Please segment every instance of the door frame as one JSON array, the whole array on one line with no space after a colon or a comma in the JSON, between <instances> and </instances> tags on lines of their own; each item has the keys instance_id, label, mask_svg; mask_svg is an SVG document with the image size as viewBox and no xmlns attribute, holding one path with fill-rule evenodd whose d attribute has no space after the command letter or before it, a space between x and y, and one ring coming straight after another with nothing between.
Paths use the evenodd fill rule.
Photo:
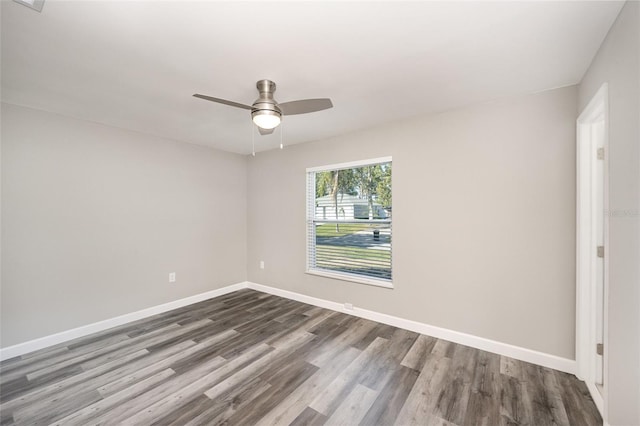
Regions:
<instances>
[{"instance_id":1,"label":"door frame","mask_svg":"<svg viewBox=\"0 0 640 426\"><path fill-rule=\"evenodd\" d=\"M609 125L608 84L604 83L599 89L577 119L577 165L576 220L576 349L577 377L585 382L606 424L607 414L608 366L608 297L609 279L608 275L609 265L609 195L608 191L609 173L608 162L609 150L608 135ZM595 199L595 166L597 161L604 161L604 285L603 342L604 346L603 361L603 388L601 393L595 385L596 349L596 273L595 269L596 247L595 207L593 203ZM593 136L593 126L604 119L604 160L597 160L596 140Z\"/></svg>"}]
</instances>

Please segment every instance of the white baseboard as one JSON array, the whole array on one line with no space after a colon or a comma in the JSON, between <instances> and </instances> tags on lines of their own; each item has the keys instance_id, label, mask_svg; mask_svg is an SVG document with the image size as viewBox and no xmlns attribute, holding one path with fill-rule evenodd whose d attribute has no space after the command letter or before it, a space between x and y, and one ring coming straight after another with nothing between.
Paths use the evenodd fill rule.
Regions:
<instances>
[{"instance_id":1,"label":"white baseboard","mask_svg":"<svg viewBox=\"0 0 640 426\"><path fill-rule=\"evenodd\" d=\"M576 367L576 361L500 342L381 313L359 308L348 310L340 303L317 298L285 290L245 281L207 292L141 310L22 343L0 349L0 360L11 358L98 332L117 326L216 297L235 291L248 288L286 298L371 320L464 345L565 372L575 375Z\"/></svg>"},{"instance_id":2,"label":"white baseboard","mask_svg":"<svg viewBox=\"0 0 640 426\"><path fill-rule=\"evenodd\" d=\"M19 356L41 349L75 339L141 319L222 295L248 287L248 282L243 282L231 285L174 301L141 310L76 328L4 348L0 348L0 360L3 360Z\"/></svg>"},{"instance_id":3,"label":"white baseboard","mask_svg":"<svg viewBox=\"0 0 640 426\"><path fill-rule=\"evenodd\" d=\"M476 336L401 318L356 307L352 310L346 310L343 304L259 284L248 282L248 288L286 298L356 316L445 340L516 359L565 372L575 375L576 367L576 361L565 358Z\"/></svg>"}]
</instances>

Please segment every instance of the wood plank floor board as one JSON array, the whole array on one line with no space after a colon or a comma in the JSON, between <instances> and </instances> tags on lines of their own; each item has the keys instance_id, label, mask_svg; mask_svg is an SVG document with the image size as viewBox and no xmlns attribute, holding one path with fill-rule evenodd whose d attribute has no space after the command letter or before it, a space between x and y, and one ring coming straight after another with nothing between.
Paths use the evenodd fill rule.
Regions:
<instances>
[{"instance_id":1,"label":"wood plank floor board","mask_svg":"<svg viewBox=\"0 0 640 426\"><path fill-rule=\"evenodd\" d=\"M372 405L378 396L378 392L371 389L358 383L349 394L340 404L324 424L332 426L347 426L358 425Z\"/></svg>"},{"instance_id":2,"label":"wood plank floor board","mask_svg":"<svg viewBox=\"0 0 640 426\"><path fill-rule=\"evenodd\" d=\"M102 396L106 398L112 394L125 389L144 379L165 369L169 369L172 365L184 357L202 350L208 346L201 344L197 344L192 341L185 341L180 344L160 352L154 353L122 368L113 370L107 374L101 375L107 380L95 380L93 383ZM177 374L176 370L170 369L175 373Z\"/></svg>"},{"instance_id":3,"label":"wood plank floor board","mask_svg":"<svg viewBox=\"0 0 640 426\"><path fill-rule=\"evenodd\" d=\"M38 389L38 388L47 386L77 375L82 373L84 371L78 366L65 366L58 370L52 371L31 381L25 375L24 379L20 378L0 385L1 401L2 404Z\"/></svg>"},{"instance_id":4,"label":"wood plank floor board","mask_svg":"<svg viewBox=\"0 0 640 426\"><path fill-rule=\"evenodd\" d=\"M294 306L292 309L273 319L275 321L283 323L289 323L293 321L298 317L307 317L303 314L308 310L308 305L298 304L298 306Z\"/></svg>"},{"instance_id":5,"label":"wood plank floor board","mask_svg":"<svg viewBox=\"0 0 640 426\"><path fill-rule=\"evenodd\" d=\"M287 342L290 338L289 335L293 334L296 335L301 333L316 336L315 342L320 342L330 337L329 335L319 336L317 334L311 333L308 330L326 319L332 312L326 311L314 313L313 315L306 316L303 320L291 325L287 332L278 334L268 339L266 343L272 346L277 347L282 344Z\"/></svg>"},{"instance_id":6,"label":"wood plank floor board","mask_svg":"<svg viewBox=\"0 0 640 426\"><path fill-rule=\"evenodd\" d=\"M525 384L512 376L501 374L499 378L501 384L499 404L500 404L500 425L513 426L526 425L530 424L532 417L531 405L527 402L529 398Z\"/></svg>"},{"instance_id":7,"label":"wood plank floor board","mask_svg":"<svg viewBox=\"0 0 640 426\"><path fill-rule=\"evenodd\" d=\"M3 416L0 422L0 425L5 426L11 426L15 425L15 423L12 416Z\"/></svg>"},{"instance_id":8,"label":"wood plank floor board","mask_svg":"<svg viewBox=\"0 0 640 426\"><path fill-rule=\"evenodd\" d=\"M218 334L225 331L234 329L247 321L246 316L247 315L246 311L242 311L238 312L230 312L228 317L225 317L221 319L217 319L212 317L208 317L213 323L207 328L208 334L201 335L197 335L192 336L192 340L199 341L203 340L209 337L209 335Z\"/></svg>"},{"instance_id":9,"label":"wood plank floor board","mask_svg":"<svg viewBox=\"0 0 640 426\"><path fill-rule=\"evenodd\" d=\"M347 331L347 328L331 320L331 317L335 315L335 312L331 312L331 314L318 323L308 329L309 332L318 336L322 336L330 334L339 334L343 332Z\"/></svg>"},{"instance_id":10,"label":"wood plank floor board","mask_svg":"<svg viewBox=\"0 0 640 426\"><path fill-rule=\"evenodd\" d=\"M331 315L324 321L308 331L319 335L323 333L323 329L331 330L337 327L347 330L346 329L352 328L353 325L357 323L363 323L363 321L368 321L361 318L353 317L346 315L342 313L333 311Z\"/></svg>"},{"instance_id":11,"label":"wood plank floor board","mask_svg":"<svg viewBox=\"0 0 640 426\"><path fill-rule=\"evenodd\" d=\"M252 404L257 397L269 391L272 385L264 381L259 378L255 378L236 387L221 395L216 400L212 401L214 405L207 409L199 413L185 424L185 426L220 424L226 423L228 419L241 410L243 410L250 404ZM176 426L180 425L177 422Z\"/></svg>"},{"instance_id":12,"label":"wood plank floor board","mask_svg":"<svg viewBox=\"0 0 640 426\"><path fill-rule=\"evenodd\" d=\"M123 358L111 362L89 371L83 372L45 386L38 386L8 401L4 402L0 406L1 413L10 413L25 406L31 405L37 402L55 398L58 393L74 387L83 389L86 382L91 381L92 387L98 386L102 383L112 379L114 370L115 372L120 368L125 368L132 361L148 354L148 351L142 349Z\"/></svg>"},{"instance_id":13,"label":"wood plank floor board","mask_svg":"<svg viewBox=\"0 0 640 426\"><path fill-rule=\"evenodd\" d=\"M424 426L459 426L455 424L436 416L433 416L428 419L427 420Z\"/></svg>"},{"instance_id":14,"label":"wood plank floor board","mask_svg":"<svg viewBox=\"0 0 640 426\"><path fill-rule=\"evenodd\" d=\"M135 338L121 341L100 348L94 351L77 356L26 374L27 378L31 381L67 366L80 366L84 363L87 363L94 359L99 358L102 363L110 362L109 354L120 349L120 357L166 340L175 336L186 336L188 332L193 330L195 326L182 327L176 324L171 325L154 331L146 335L139 336ZM204 326L204 323L197 326Z\"/></svg>"},{"instance_id":15,"label":"wood plank floor board","mask_svg":"<svg viewBox=\"0 0 640 426\"><path fill-rule=\"evenodd\" d=\"M91 352L106 346L112 343L117 343L123 340L127 340L131 338L129 334L121 332L117 332L107 338L104 336L98 336L94 337L90 336L60 349L65 349L69 352L73 352L77 354ZM32 357L27 359L31 361L39 358L37 357ZM49 355L46 359L51 359Z\"/></svg>"},{"instance_id":16,"label":"wood plank floor board","mask_svg":"<svg viewBox=\"0 0 640 426\"><path fill-rule=\"evenodd\" d=\"M249 407L243 410L237 412L227 419L228 424L239 425L251 425L255 424L267 413L283 401L286 397L303 383L317 371L318 367L299 359L295 364L289 365L276 375L271 375L270 386L269 391L261 394L253 400Z\"/></svg>"},{"instance_id":17,"label":"wood plank floor board","mask_svg":"<svg viewBox=\"0 0 640 426\"><path fill-rule=\"evenodd\" d=\"M273 362L266 365L260 370L255 372L261 379L273 385L281 380L281 376L290 369L299 364L301 369L307 369L315 372L318 368L312 364L306 362L303 357L296 356L297 349L293 349L289 355L284 355L284 351L279 351L282 356L274 358ZM312 347L313 342L307 342L310 344L302 344L299 350L304 353L308 348ZM303 342L305 338L301 338L300 341Z\"/></svg>"},{"instance_id":18,"label":"wood plank floor board","mask_svg":"<svg viewBox=\"0 0 640 426\"><path fill-rule=\"evenodd\" d=\"M358 375L378 356L385 350L388 340L381 338L376 338L376 340L357 356L334 380L313 399L309 405L313 409L329 417L340 403L351 391L356 386ZM313 365L319 365L314 362Z\"/></svg>"},{"instance_id":19,"label":"wood plank floor board","mask_svg":"<svg viewBox=\"0 0 640 426\"><path fill-rule=\"evenodd\" d=\"M129 325L123 325L122 328L129 336L134 337L135 335L144 334L172 323L176 323L180 325L186 325L192 322L201 320L218 315L223 317L230 312L235 312L234 303L230 303L227 299L221 299L226 296L220 296L221 300L215 299L211 299L163 313L155 315L147 319L142 319L134 322ZM246 303L260 303L250 298L239 298L239 302Z\"/></svg>"},{"instance_id":20,"label":"wood plank floor board","mask_svg":"<svg viewBox=\"0 0 640 426\"><path fill-rule=\"evenodd\" d=\"M9 380L3 381L0 387L0 403L2 403L14 399L22 394L27 393L30 383L26 377L27 376L22 376Z\"/></svg>"},{"instance_id":21,"label":"wood plank floor board","mask_svg":"<svg viewBox=\"0 0 640 426\"><path fill-rule=\"evenodd\" d=\"M316 306L304 304L308 307L308 310L305 311L305 315L310 316L314 316L312 315L316 314L327 311L326 309Z\"/></svg>"},{"instance_id":22,"label":"wood plank floor board","mask_svg":"<svg viewBox=\"0 0 640 426\"><path fill-rule=\"evenodd\" d=\"M224 320L232 316L239 314L244 314L242 316L243 322L253 321L261 315L270 313L272 309L267 309L253 310L252 308L261 307L265 304L270 303L272 307L283 303L274 298L262 299L255 298L243 303L231 304L227 304L220 308L208 313L207 317L215 321ZM248 312L251 315L247 315Z\"/></svg>"},{"instance_id":23,"label":"wood plank floor board","mask_svg":"<svg viewBox=\"0 0 640 426\"><path fill-rule=\"evenodd\" d=\"M401 362L401 365L419 371L421 371L424 364L427 358L432 351L438 339L429 336L419 335L407 354L405 356Z\"/></svg>"},{"instance_id":24,"label":"wood plank floor board","mask_svg":"<svg viewBox=\"0 0 640 426\"><path fill-rule=\"evenodd\" d=\"M283 303L273 307L271 310L264 312L256 312L250 320L238 326L234 327L235 330L241 333L254 333L267 322L272 322L277 323L274 320L291 309L291 307L296 305L290 302L295 302L296 301L290 301L287 303Z\"/></svg>"},{"instance_id":25,"label":"wood plank floor board","mask_svg":"<svg viewBox=\"0 0 640 426\"><path fill-rule=\"evenodd\" d=\"M464 420L462 426L491 426L500 424L500 403L499 396L500 384L499 380L500 356L486 352L479 352L473 374L471 385L471 390Z\"/></svg>"},{"instance_id":26,"label":"wood plank floor board","mask_svg":"<svg viewBox=\"0 0 640 426\"><path fill-rule=\"evenodd\" d=\"M51 401L51 404L44 404L33 407L29 407L13 413L13 417L16 424L43 425L47 425L65 416L102 399L97 391L88 390L72 400L64 399Z\"/></svg>"},{"instance_id":27,"label":"wood plank floor board","mask_svg":"<svg viewBox=\"0 0 640 426\"><path fill-rule=\"evenodd\" d=\"M154 426L162 426L175 425L184 426L189 422L193 422L199 416L206 412L210 412L211 409L216 406L216 402L211 400L204 395L201 395L181 405L178 409L174 410L167 415L150 424Z\"/></svg>"},{"instance_id":28,"label":"wood plank floor board","mask_svg":"<svg viewBox=\"0 0 640 426\"><path fill-rule=\"evenodd\" d=\"M420 373L417 370L403 366L399 366L394 372L385 385L380 391L376 400L360 422L362 426L371 425L392 425L397 417L401 409L416 381Z\"/></svg>"},{"instance_id":29,"label":"wood plank floor board","mask_svg":"<svg viewBox=\"0 0 640 426\"><path fill-rule=\"evenodd\" d=\"M79 378L85 375L93 374L95 378L92 382L92 390L96 389L100 393L101 397L105 397L105 393L101 391L104 387L108 387L123 379L128 379L123 389L131 389L137 382L165 367L167 362L177 352L182 352L189 347L186 343L169 349L164 352L143 357L147 351L143 350L122 359L113 361L95 369L102 370L102 374L94 374L90 371L61 382L55 386L51 386L40 389L34 394L10 402L1 408L19 412L27 405L30 409L43 409L60 404L72 404L88 390L82 381L72 379ZM192 341L190 345L196 345ZM14 405L14 401L20 405ZM119 361L127 361L122 363Z\"/></svg>"},{"instance_id":30,"label":"wood plank floor board","mask_svg":"<svg viewBox=\"0 0 640 426\"><path fill-rule=\"evenodd\" d=\"M358 349L363 350L370 344L378 337L384 338L390 340L397 328L390 326L386 324L375 323L374 327L364 336L360 339L351 345Z\"/></svg>"},{"instance_id":31,"label":"wood plank floor board","mask_svg":"<svg viewBox=\"0 0 640 426\"><path fill-rule=\"evenodd\" d=\"M240 386L244 383L249 382L254 377L259 377L262 382L270 383L274 375L280 374L281 370L287 368L293 362L300 358L287 356L288 351L297 352L304 343L310 340L312 335L308 335L300 335L288 344L277 348L252 362L223 380L217 383L211 388L203 393L210 399L214 400L229 392L229 390Z\"/></svg>"},{"instance_id":32,"label":"wood plank floor board","mask_svg":"<svg viewBox=\"0 0 640 426\"><path fill-rule=\"evenodd\" d=\"M406 355L417 339L419 334L409 331L400 329L396 329L389 339L387 339L387 348L383 352L380 357L374 359L371 365L359 374L358 383L375 390L381 390L386 384L394 373L400 366L401 361Z\"/></svg>"},{"instance_id":33,"label":"wood plank floor board","mask_svg":"<svg viewBox=\"0 0 640 426\"><path fill-rule=\"evenodd\" d=\"M77 424L88 423L92 417L96 417L107 410L123 402L136 397L163 382L176 373L170 369L165 369L158 373L136 382L130 386L105 398L101 393L102 398L95 402L60 419L54 423L57 426L61 426L73 423Z\"/></svg>"},{"instance_id":34,"label":"wood plank floor board","mask_svg":"<svg viewBox=\"0 0 640 426\"><path fill-rule=\"evenodd\" d=\"M432 350L432 353L443 357L449 358L453 358L455 352L458 345L441 339L438 339L435 344Z\"/></svg>"},{"instance_id":35,"label":"wood plank floor board","mask_svg":"<svg viewBox=\"0 0 640 426\"><path fill-rule=\"evenodd\" d=\"M244 309L250 312L256 314L272 313L274 309L281 307L286 304L289 304L289 306L294 306L299 307L300 305L291 304L292 300L283 299L275 296L269 295L258 301L259 303L255 304L252 306Z\"/></svg>"},{"instance_id":36,"label":"wood plank floor board","mask_svg":"<svg viewBox=\"0 0 640 426\"><path fill-rule=\"evenodd\" d=\"M307 406L303 412L290 423L291 426L321 426L325 424L327 417Z\"/></svg>"},{"instance_id":37,"label":"wood plank floor board","mask_svg":"<svg viewBox=\"0 0 640 426\"><path fill-rule=\"evenodd\" d=\"M500 372L501 374L513 377L520 381L525 382L527 379L524 368L527 363L516 360L505 356L500 356Z\"/></svg>"},{"instance_id":38,"label":"wood plank floor board","mask_svg":"<svg viewBox=\"0 0 640 426\"><path fill-rule=\"evenodd\" d=\"M32 357L22 360L11 368L4 369L0 372L4 380L10 380L14 378L24 376L46 368L52 366L61 367L59 366L71 359L93 353L96 351L120 342L131 339L125 334L120 334L104 339L99 340L87 345L77 346L73 350L68 348L58 348L65 351L59 350L49 353L42 353Z\"/></svg>"},{"instance_id":39,"label":"wood plank floor board","mask_svg":"<svg viewBox=\"0 0 640 426\"><path fill-rule=\"evenodd\" d=\"M197 343L187 351L183 351L177 356L164 360L169 361L168 366L178 374L189 370L202 362L215 357L220 345L239 334L234 330L227 330L220 333L215 334Z\"/></svg>"},{"instance_id":40,"label":"wood plank floor board","mask_svg":"<svg viewBox=\"0 0 640 426\"><path fill-rule=\"evenodd\" d=\"M366 322L374 322L372 321L368 320L354 316L343 313L337 313L337 315L333 316L332 319L334 321L338 324L351 328L354 323L365 321ZM376 325L379 323L373 323Z\"/></svg>"},{"instance_id":41,"label":"wood plank floor board","mask_svg":"<svg viewBox=\"0 0 640 426\"><path fill-rule=\"evenodd\" d=\"M561 398L557 384L551 370L547 369L531 364L527 364L524 369L527 380L525 383L530 398L529 403L532 407L533 419L533 423L542 426L547 425L568 424L569 422L564 405Z\"/></svg>"},{"instance_id":42,"label":"wood plank floor board","mask_svg":"<svg viewBox=\"0 0 640 426\"><path fill-rule=\"evenodd\" d=\"M585 383L581 382L576 383L574 376L558 371L554 371L557 381L562 388L560 392L563 402L570 424L596 424L600 418L600 414L595 405Z\"/></svg>"},{"instance_id":43,"label":"wood plank floor board","mask_svg":"<svg viewBox=\"0 0 640 426\"><path fill-rule=\"evenodd\" d=\"M436 415L435 410L436 404L440 401L440 397L446 386L448 386L447 377L449 372L452 359L435 354L427 358L420 374L405 401L398 415L394 424L398 426L411 425L418 425L425 422L432 417Z\"/></svg>"},{"instance_id":44,"label":"wood plank floor board","mask_svg":"<svg viewBox=\"0 0 640 426\"><path fill-rule=\"evenodd\" d=\"M151 418L154 413L145 413L148 408L161 401L175 394L181 390L214 371L227 362L222 358L216 357L201 364L191 370L180 375L173 375L166 381L138 396L130 399L114 407L110 410L101 414L97 417L91 419L89 423L93 425L116 425L128 422L135 416L150 415ZM79 426L87 423L78 423Z\"/></svg>"},{"instance_id":45,"label":"wood plank floor board","mask_svg":"<svg viewBox=\"0 0 640 426\"><path fill-rule=\"evenodd\" d=\"M173 332L168 333L164 333L151 339L144 339L139 343L140 347L144 347L151 352L157 351L184 342L182 341L191 340L191 335L198 335L199 332L208 332L212 322L211 320L207 318L182 326ZM134 338L139 339L145 336L144 335ZM159 331L159 330L149 333L150 335Z\"/></svg>"},{"instance_id":46,"label":"wood plank floor board","mask_svg":"<svg viewBox=\"0 0 640 426\"><path fill-rule=\"evenodd\" d=\"M250 349L244 352L232 360L223 363L216 369L192 382L186 383L175 392L163 398L131 417L123 420L122 424L129 425L149 424L157 420L170 414L173 410L180 409L181 405L185 404L198 397L204 393L207 389L225 379L238 370L249 364L259 357L268 353L274 349L267 345L261 344Z\"/></svg>"},{"instance_id":47,"label":"wood plank floor board","mask_svg":"<svg viewBox=\"0 0 640 426\"><path fill-rule=\"evenodd\" d=\"M263 343L268 340L284 333L287 329L287 325L275 322L276 321L268 321L270 322L265 322L251 331L239 334L243 337L242 341L237 342L233 345L229 345L220 352L220 355L225 358L229 359L233 358L246 349L259 343Z\"/></svg>"},{"instance_id":48,"label":"wood plank floor board","mask_svg":"<svg viewBox=\"0 0 640 426\"><path fill-rule=\"evenodd\" d=\"M198 350L186 353L181 357L177 357L170 366L178 375L189 371L203 362L205 362L210 359L218 357L222 358L219 354L221 350L220 346L225 345L225 342L219 342L209 345L204 341L198 344ZM235 339L236 335L226 338L228 339Z\"/></svg>"},{"instance_id":49,"label":"wood plank floor board","mask_svg":"<svg viewBox=\"0 0 640 426\"><path fill-rule=\"evenodd\" d=\"M325 367L316 371L317 372L292 392L279 404L261 418L257 424L262 426L281 425L287 425L294 421L309 405L317 395L329 386L331 382L337 378L347 366L361 354L361 351L353 347L349 347L335 357L332 363Z\"/></svg>"},{"instance_id":50,"label":"wood plank floor board","mask_svg":"<svg viewBox=\"0 0 640 426\"><path fill-rule=\"evenodd\" d=\"M0 363L0 424L5 426L49 424L64 425L268 425L416 425L425 426L562 425L591 426L603 423L585 385L574 376L342 313L332 311L248 289L242 290L109 329Z\"/></svg>"},{"instance_id":51,"label":"wood plank floor board","mask_svg":"<svg viewBox=\"0 0 640 426\"><path fill-rule=\"evenodd\" d=\"M476 360L479 351L473 349L462 345L456 345L456 350L450 366L448 379L438 397L436 408L436 414L441 418L455 424L462 425L466 414L471 391L471 384L473 377Z\"/></svg>"},{"instance_id":52,"label":"wood plank floor board","mask_svg":"<svg viewBox=\"0 0 640 426\"><path fill-rule=\"evenodd\" d=\"M342 327L339 324L336 331L340 331L336 338L332 340L332 344L325 347L318 351L317 355L313 357L310 361L313 364L322 367L331 362L331 361L336 355L347 347L355 345L360 339L368 335L371 330L376 327L376 323L366 320L362 320L358 321L353 321L350 327ZM327 321L329 321L334 317L330 317ZM377 337L374 342L379 339Z\"/></svg>"}]
</instances>

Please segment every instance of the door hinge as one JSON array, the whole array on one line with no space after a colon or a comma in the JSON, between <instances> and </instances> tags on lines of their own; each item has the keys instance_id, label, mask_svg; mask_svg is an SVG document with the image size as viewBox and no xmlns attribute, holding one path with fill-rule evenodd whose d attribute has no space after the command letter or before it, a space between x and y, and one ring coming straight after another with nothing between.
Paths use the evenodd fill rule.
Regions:
<instances>
[{"instance_id":1,"label":"door hinge","mask_svg":"<svg viewBox=\"0 0 640 426\"><path fill-rule=\"evenodd\" d=\"M603 356L603 352L604 346L603 348L603 343L598 343L596 346L596 351L597 355Z\"/></svg>"},{"instance_id":2,"label":"door hinge","mask_svg":"<svg viewBox=\"0 0 640 426\"><path fill-rule=\"evenodd\" d=\"M597 159L600 160L604 160L605 154L604 148L598 148L597 151Z\"/></svg>"},{"instance_id":3,"label":"door hinge","mask_svg":"<svg viewBox=\"0 0 640 426\"><path fill-rule=\"evenodd\" d=\"M597 249L597 257L602 258L604 258L604 246L598 246Z\"/></svg>"}]
</instances>

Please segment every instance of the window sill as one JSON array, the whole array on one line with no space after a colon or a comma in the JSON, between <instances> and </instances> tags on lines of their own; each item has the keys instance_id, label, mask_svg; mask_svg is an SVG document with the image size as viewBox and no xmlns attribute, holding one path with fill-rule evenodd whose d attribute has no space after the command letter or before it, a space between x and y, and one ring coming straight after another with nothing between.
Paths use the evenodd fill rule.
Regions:
<instances>
[{"instance_id":1,"label":"window sill","mask_svg":"<svg viewBox=\"0 0 640 426\"><path fill-rule=\"evenodd\" d=\"M344 273L335 273L327 271L315 269L311 269L306 271L307 274L345 281L353 282L361 284L369 285L391 289L393 289L393 283L390 281L372 278L363 277L355 275Z\"/></svg>"}]
</instances>

